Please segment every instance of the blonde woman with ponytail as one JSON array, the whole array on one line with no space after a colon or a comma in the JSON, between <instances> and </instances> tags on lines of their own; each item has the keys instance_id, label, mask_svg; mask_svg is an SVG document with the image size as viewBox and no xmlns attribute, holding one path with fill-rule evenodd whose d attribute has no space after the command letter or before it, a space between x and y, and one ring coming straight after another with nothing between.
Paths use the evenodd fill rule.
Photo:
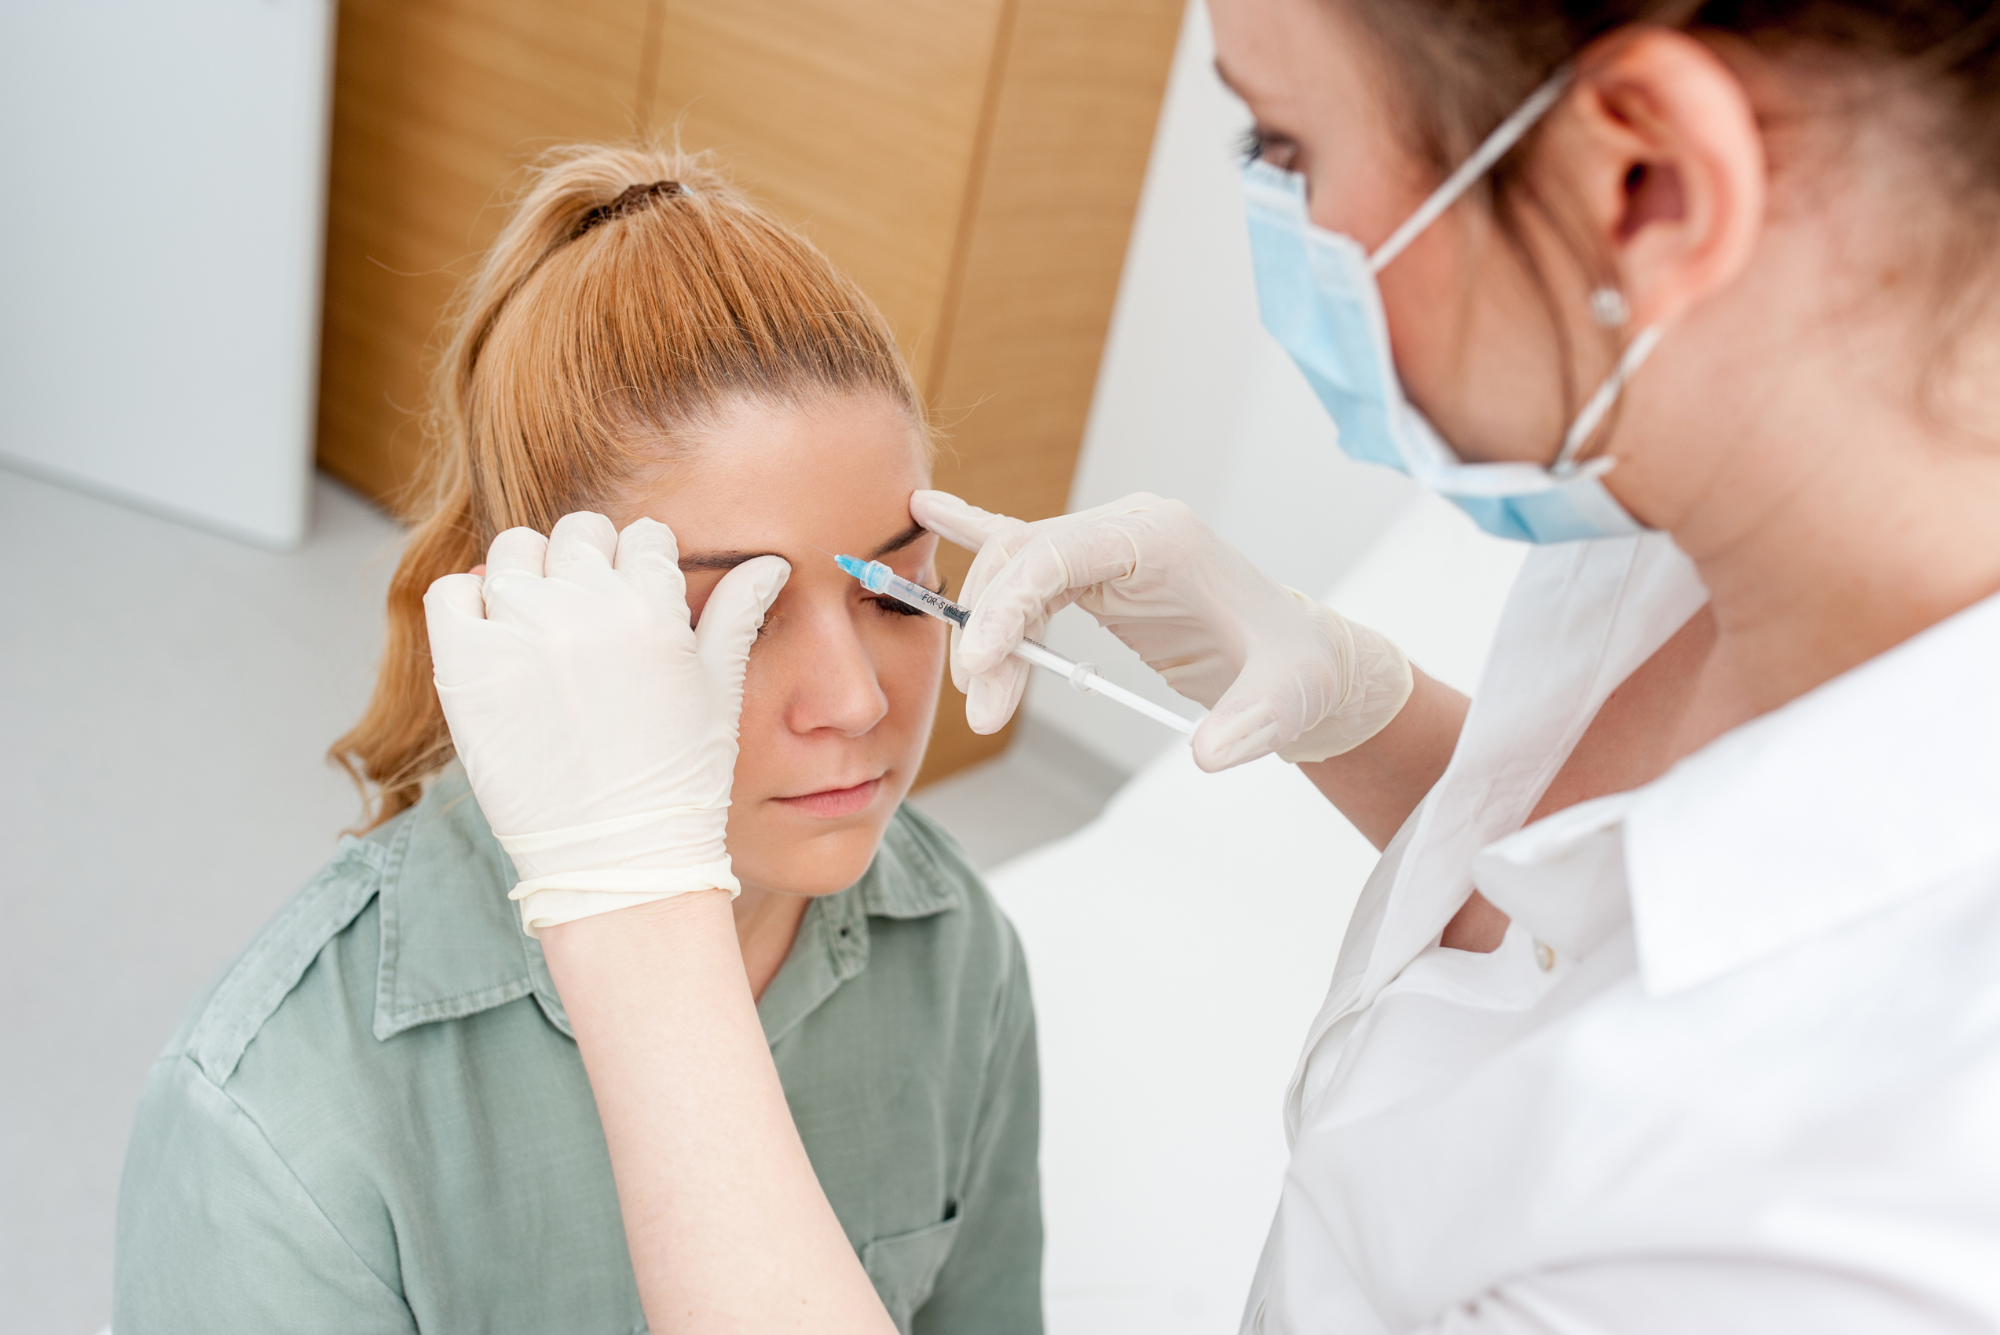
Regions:
<instances>
[{"instance_id":1,"label":"blonde woman with ponytail","mask_svg":"<svg viewBox=\"0 0 2000 1335\"><path fill-rule=\"evenodd\" d=\"M909 498L928 484L931 446L921 401L879 312L806 240L759 211L700 159L643 148L576 148L543 165L453 311L431 406L425 499L390 591L386 650L367 712L332 751L370 793L370 820L196 1001L148 1079L119 1202L115 1324L123 1335L155 1331L633 1332L647 1327L627 1234L660 1257L646 1217L620 1211L628 1154L680 1152L627 1114L628 1066L674 1085L704 1078L667 1049L619 1051L564 1004L590 983L543 948L567 922L621 923L672 908L691 887L730 891L716 925L803 1158L871 1307L903 1331L1039 1331L1038 1099L1033 1011L1014 934L951 839L903 804L928 738L947 646L938 624L870 595L816 550L855 552L934 585L936 537L912 523ZM434 585L494 610L473 629L527 641L551 606L524 571L546 564L620 617L629 672L616 693L591 687L605 660L583 664L564 689L609 712L600 739L543 748L530 767L551 786L594 794L589 818L541 823L479 787L488 751L454 746L454 731L525 737L541 718L483 706L492 673L459 679L433 658L424 601ZM736 1251L740 1275L812 1268L777 1231L767 1255ZM732 726L695 735L687 692L715 701ZM680 1172L723 1172L728 1160L689 1143ZM665 1253L703 1265L714 1240L690 1236ZM590 786L628 761L614 793Z\"/></svg>"}]
</instances>

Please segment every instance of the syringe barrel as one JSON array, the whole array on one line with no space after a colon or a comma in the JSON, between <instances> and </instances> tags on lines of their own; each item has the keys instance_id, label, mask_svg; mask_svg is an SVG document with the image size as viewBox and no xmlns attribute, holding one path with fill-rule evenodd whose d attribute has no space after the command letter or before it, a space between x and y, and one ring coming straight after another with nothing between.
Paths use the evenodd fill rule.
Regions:
<instances>
[{"instance_id":1,"label":"syringe barrel","mask_svg":"<svg viewBox=\"0 0 2000 1335\"><path fill-rule=\"evenodd\" d=\"M962 627L970 615L968 611L935 591L896 575L881 562L871 562L862 583L872 591L889 594L940 619Z\"/></svg>"},{"instance_id":2,"label":"syringe barrel","mask_svg":"<svg viewBox=\"0 0 2000 1335\"><path fill-rule=\"evenodd\" d=\"M1103 695L1189 736L1197 724L1099 676L1090 666L1069 659L1032 640L1022 640L1012 651L1017 657L1065 676L1079 690ZM963 627L971 615L967 609L933 591L897 575L880 561L864 562L850 555L835 555L836 563L871 592L887 595L949 623Z\"/></svg>"}]
</instances>

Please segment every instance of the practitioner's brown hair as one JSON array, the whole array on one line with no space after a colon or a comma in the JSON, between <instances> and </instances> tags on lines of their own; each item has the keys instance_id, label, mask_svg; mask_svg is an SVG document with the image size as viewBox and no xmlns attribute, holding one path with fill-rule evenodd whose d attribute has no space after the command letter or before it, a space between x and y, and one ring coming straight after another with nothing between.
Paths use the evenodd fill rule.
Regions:
<instances>
[{"instance_id":1,"label":"practitioner's brown hair","mask_svg":"<svg viewBox=\"0 0 2000 1335\"><path fill-rule=\"evenodd\" d=\"M366 825L377 825L417 802L424 782L452 758L452 744L434 687L422 600L435 578L475 566L496 534L520 525L546 532L560 516L581 509L604 509L635 479L671 465L742 400L800 406L827 394L879 392L905 411L919 434L927 432L920 398L886 323L869 299L802 236L759 210L700 157L648 147L583 146L557 151L535 170L507 225L447 313L445 346L428 403L425 458L411 536L389 589L386 646L374 693L362 717L329 751L373 795Z\"/></svg>"}]
</instances>

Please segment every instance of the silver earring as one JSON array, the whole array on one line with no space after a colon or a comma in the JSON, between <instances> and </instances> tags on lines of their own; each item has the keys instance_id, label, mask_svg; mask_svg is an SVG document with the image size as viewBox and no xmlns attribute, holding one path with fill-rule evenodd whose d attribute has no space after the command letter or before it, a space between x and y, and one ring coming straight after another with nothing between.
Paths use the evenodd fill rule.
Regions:
<instances>
[{"instance_id":1,"label":"silver earring","mask_svg":"<svg viewBox=\"0 0 2000 1335\"><path fill-rule=\"evenodd\" d=\"M1609 329L1621 328L1629 322L1631 315L1628 303L1622 293L1615 287L1605 285L1597 288L1590 295L1590 305L1593 317L1600 326Z\"/></svg>"}]
</instances>

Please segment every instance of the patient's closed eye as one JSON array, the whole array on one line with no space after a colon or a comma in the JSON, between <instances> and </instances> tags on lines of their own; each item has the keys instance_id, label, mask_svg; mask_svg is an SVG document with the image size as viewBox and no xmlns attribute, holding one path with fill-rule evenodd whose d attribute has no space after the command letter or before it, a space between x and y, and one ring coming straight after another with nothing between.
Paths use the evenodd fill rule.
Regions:
<instances>
[{"instance_id":1,"label":"patient's closed eye","mask_svg":"<svg viewBox=\"0 0 2000 1335\"><path fill-rule=\"evenodd\" d=\"M901 616L926 616L924 611L893 598L879 597L868 600L883 610ZM931 591L942 595L946 586L946 580L940 576L940 583Z\"/></svg>"}]
</instances>

